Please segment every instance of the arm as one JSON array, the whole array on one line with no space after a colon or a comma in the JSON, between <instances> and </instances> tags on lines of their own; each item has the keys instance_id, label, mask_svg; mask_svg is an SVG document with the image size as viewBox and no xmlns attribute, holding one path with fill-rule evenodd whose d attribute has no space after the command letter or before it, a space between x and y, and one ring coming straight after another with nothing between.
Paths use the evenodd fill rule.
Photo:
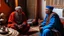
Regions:
<instances>
[{"instance_id":1,"label":"arm","mask_svg":"<svg viewBox=\"0 0 64 36\"><path fill-rule=\"evenodd\" d=\"M55 16L52 16L48 25L44 26L43 29L49 29L53 28L55 24L54 25L55 20Z\"/></svg>"},{"instance_id":2,"label":"arm","mask_svg":"<svg viewBox=\"0 0 64 36\"><path fill-rule=\"evenodd\" d=\"M46 22L46 19L43 19L45 20L41 23L41 27L45 26Z\"/></svg>"},{"instance_id":3,"label":"arm","mask_svg":"<svg viewBox=\"0 0 64 36\"><path fill-rule=\"evenodd\" d=\"M14 28L14 24L16 24L14 21L14 12L12 12L9 17L8 21L8 25L6 26L13 28Z\"/></svg>"}]
</instances>

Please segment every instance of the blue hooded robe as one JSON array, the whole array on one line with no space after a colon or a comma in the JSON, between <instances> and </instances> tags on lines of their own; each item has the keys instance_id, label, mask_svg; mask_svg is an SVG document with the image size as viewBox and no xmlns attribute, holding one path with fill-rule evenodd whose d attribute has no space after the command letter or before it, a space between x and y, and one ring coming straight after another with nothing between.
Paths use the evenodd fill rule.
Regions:
<instances>
[{"instance_id":1,"label":"blue hooded robe","mask_svg":"<svg viewBox=\"0 0 64 36\"><path fill-rule=\"evenodd\" d=\"M57 30L61 33L63 28L62 24L58 15L56 14L54 14L50 17L49 22L46 26L47 20L45 19L47 19L49 15L47 13L46 16L44 20L41 25L42 27L41 33L40 36L53 36L53 34L51 30L52 28L53 30L53 28ZM52 8L53 10L53 7L47 6L48 9ZM52 11L51 15L53 13Z\"/></svg>"}]
</instances>

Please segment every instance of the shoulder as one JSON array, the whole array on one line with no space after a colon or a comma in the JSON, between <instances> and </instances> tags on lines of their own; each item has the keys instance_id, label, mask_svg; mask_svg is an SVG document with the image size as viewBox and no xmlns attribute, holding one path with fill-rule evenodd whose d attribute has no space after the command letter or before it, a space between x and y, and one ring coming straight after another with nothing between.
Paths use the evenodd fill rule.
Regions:
<instances>
[{"instance_id":1,"label":"shoulder","mask_svg":"<svg viewBox=\"0 0 64 36\"><path fill-rule=\"evenodd\" d=\"M15 11L14 11L9 15L14 15L15 13Z\"/></svg>"},{"instance_id":2,"label":"shoulder","mask_svg":"<svg viewBox=\"0 0 64 36\"><path fill-rule=\"evenodd\" d=\"M59 17L58 14L53 12L52 14L51 12L51 16L54 17Z\"/></svg>"}]
</instances>

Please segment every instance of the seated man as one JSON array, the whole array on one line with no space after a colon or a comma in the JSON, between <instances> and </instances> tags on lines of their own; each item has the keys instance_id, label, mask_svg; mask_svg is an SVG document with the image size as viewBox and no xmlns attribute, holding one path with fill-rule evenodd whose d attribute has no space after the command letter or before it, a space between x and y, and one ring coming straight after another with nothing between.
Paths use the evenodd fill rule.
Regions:
<instances>
[{"instance_id":1,"label":"seated man","mask_svg":"<svg viewBox=\"0 0 64 36\"><path fill-rule=\"evenodd\" d=\"M21 7L19 6L15 7L15 9L17 11L12 12L9 17L8 23L8 27L11 28L15 29L22 33L26 33L29 29L30 27L28 23L27 25L27 21L25 13L23 12Z\"/></svg>"},{"instance_id":2,"label":"seated man","mask_svg":"<svg viewBox=\"0 0 64 36\"><path fill-rule=\"evenodd\" d=\"M62 32L63 26L58 15L56 13L52 12L52 11L54 7L50 6L46 6L46 16L40 27L42 28L40 28L41 30L41 35L39 36L53 36L53 34L51 30L54 29L58 30L62 35L63 30Z\"/></svg>"}]
</instances>

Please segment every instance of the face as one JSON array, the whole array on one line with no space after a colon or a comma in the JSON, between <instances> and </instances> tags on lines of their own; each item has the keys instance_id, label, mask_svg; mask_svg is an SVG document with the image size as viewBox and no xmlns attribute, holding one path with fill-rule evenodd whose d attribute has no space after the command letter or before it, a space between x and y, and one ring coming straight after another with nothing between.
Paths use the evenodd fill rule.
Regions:
<instances>
[{"instance_id":1,"label":"face","mask_svg":"<svg viewBox=\"0 0 64 36\"><path fill-rule=\"evenodd\" d=\"M22 9L15 10L19 13L23 12L22 11Z\"/></svg>"},{"instance_id":2,"label":"face","mask_svg":"<svg viewBox=\"0 0 64 36\"><path fill-rule=\"evenodd\" d=\"M50 10L46 8L45 12L47 13L45 14L49 14L50 12Z\"/></svg>"}]
</instances>

